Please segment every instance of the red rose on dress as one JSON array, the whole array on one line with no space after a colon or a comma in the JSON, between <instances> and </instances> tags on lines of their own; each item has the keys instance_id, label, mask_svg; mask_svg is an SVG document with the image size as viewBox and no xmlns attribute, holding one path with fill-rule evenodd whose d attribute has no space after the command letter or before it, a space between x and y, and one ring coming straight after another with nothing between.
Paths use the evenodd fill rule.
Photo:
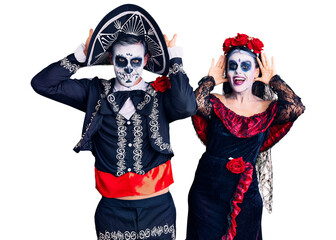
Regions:
<instances>
[{"instance_id":1,"label":"red rose on dress","mask_svg":"<svg viewBox=\"0 0 336 240\"><path fill-rule=\"evenodd\" d=\"M231 43L233 47L234 46L245 46L248 42L248 36L245 34L240 34L238 33L236 37L232 39Z\"/></svg>"},{"instance_id":2,"label":"red rose on dress","mask_svg":"<svg viewBox=\"0 0 336 240\"><path fill-rule=\"evenodd\" d=\"M234 159L233 159L228 162L226 166L228 170L232 172L233 173L239 174L245 171L245 162L244 162L242 157Z\"/></svg>"},{"instance_id":3,"label":"red rose on dress","mask_svg":"<svg viewBox=\"0 0 336 240\"><path fill-rule=\"evenodd\" d=\"M171 87L171 85L168 77L164 76L160 76L162 77L157 77L155 81L151 83L152 87L157 91L162 92L164 92Z\"/></svg>"},{"instance_id":4,"label":"red rose on dress","mask_svg":"<svg viewBox=\"0 0 336 240\"><path fill-rule=\"evenodd\" d=\"M248 45L247 45L250 50L253 50L254 53L261 53L262 49L263 50L264 45L258 38L255 38L251 39L248 43Z\"/></svg>"},{"instance_id":5,"label":"red rose on dress","mask_svg":"<svg viewBox=\"0 0 336 240\"><path fill-rule=\"evenodd\" d=\"M223 50L226 54L230 49L231 43L231 38L227 38L227 40L226 38L223 44Z\"/></svg>"}]
</instances>

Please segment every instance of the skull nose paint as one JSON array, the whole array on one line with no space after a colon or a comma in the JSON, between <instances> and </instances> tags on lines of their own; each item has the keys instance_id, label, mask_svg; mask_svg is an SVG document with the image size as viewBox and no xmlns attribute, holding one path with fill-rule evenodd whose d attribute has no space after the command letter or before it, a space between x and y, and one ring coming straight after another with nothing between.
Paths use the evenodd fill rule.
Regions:
<instances>
[{"instance_id":1,"label":"skull nose paint","mask_svg":"<svg viewBox=\"0 0 336 240\"><path fill-rule=\"evenodd\" d=\"M128 67L126 69L125 67L125 72L129 74L133 71L133 69Z\"/></svg>"}]
</instances>

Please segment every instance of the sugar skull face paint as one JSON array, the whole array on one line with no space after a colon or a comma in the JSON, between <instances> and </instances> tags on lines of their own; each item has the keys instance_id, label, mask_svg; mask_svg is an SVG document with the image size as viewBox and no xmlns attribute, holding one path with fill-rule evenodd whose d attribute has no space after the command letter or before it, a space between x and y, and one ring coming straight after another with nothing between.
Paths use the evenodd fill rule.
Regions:
<instances>
[{"instance_id":1,"label":"sugar skull face paint","mask_svg":"<svg viewBox=\"0 0 336 240\"><path fill-rule=\"evenodd\" d=\"M141 44L133 44L125 45L117 44L113 47L112 56L112 62L114 66L116 77L120 84L126 87L130 87L136 84L140 78L144 67L146 63L144 46Z\"/></svg>"},{"instance_id":2,"label":"sugar skull face paint","mask_svg":"<svg viewBox=\"0 0 336 240\"><path fill-rule=\"evenodd\" d=\"M256 66L254 58L249 54L243 51L237 51L232 54L228 59L227 74L230 85L235 92L242 92L253 87L254 79L258 74L259 70Z\"/></svg>"}]
</instances>

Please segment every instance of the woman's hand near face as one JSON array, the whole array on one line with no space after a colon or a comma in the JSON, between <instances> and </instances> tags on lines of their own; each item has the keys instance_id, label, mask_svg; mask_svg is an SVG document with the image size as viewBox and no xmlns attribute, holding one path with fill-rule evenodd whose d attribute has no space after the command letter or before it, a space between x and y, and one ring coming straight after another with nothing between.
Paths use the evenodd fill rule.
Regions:
<instances>
[{"instance_id":1,"label":"woman's hand near face","mask_svg":"<svg viewBox=\"0 0 336 240\"><path fill-rule=\"evenodd\" d=\"M257 59L262 76L255 79L256 81L260 81L268 85L271 79L276 73L274 62L274 58L272 57L270 63L265 53L263 52L261 55L261 62L258 57Z\"/></svg>"},{"instance_id":2,"label":"woman's hand near face","mask_svg":"<svg viewBox=\"0 0 336 240\"><path fill-rule=\"evenodd\" d=\"M164 34L164 37L166 44L168 48L175 47L176 45L177 34L174 34L173 38L170 40L168 39L167 35Z\"/></svg>"},{"instance_id":3,"label":"woman's hand near face","mask_svg":"<svg viewBox=\"0 0 336 240\"><path fill-rule=\"evenodd\" d=\"M93 33L93 29L90 29L89 31L89 35L85 43L85 47L84 52L85 56L87 56L87 53L90 41Z\"/></svg>"},{"instance_id":4,"label":"woman's hand near face","mask_svg":"<svg viewBox=\"0 0 336 240\"><path fill-rule=\"evenodd\" d=\"M213 58L211 64L208 74L208 76L212 76L214 78L216 86L220 84L228 81L228 79L223 77L225 69L225 56L221 55L218 60L216 64L217 65L214 65L215 61Z\"/></svg>"}]
</instances>

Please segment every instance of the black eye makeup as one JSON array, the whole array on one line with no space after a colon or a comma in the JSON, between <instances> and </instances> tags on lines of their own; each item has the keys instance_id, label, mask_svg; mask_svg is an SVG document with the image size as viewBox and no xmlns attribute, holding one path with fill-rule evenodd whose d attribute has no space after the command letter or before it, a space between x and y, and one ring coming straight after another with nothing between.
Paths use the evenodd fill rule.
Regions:
<instances>
[{"instance_id":1,"label":"black eye makeup","mask_svg":"<svg viewBox=\"0 0 336 240\"><path fill-rule=\"evenodd\" d=\"M132 67L140 67L142 63L142 58L133 58L132 60L131 58L131 63Z\"/></svg>"},{"instance_id":2,"label":"black eye makeup","mask_svg":"<svg viewBox=\"0 0 336 240\"><path fill-rule=\"evenodd\" d=\"M243 61L241 64L241 69L246 72L250 70L252 65L250 61Z\"/></svg>"},{"instance_id":3,"label":"black eye makeup","mask_svg":"<svg viewBox=\"0 0 336 240\"><path fill-rule=\"evenodd\" d=\"M238 65L236 61L230 60L228 64L228 69L233 71L237 69Z\"/></svg>"},{"instance_id":4,"label":"black eye makeup","mask_svg":"<svg viewBox=\"0 0 336 240\"><path fill-rule=\"evenodd\" d=\"M116 56L115 63L117 67L126 67L128 64L128 62L126 58L121 56Z\"/></svg>"},{"instance_id":5,"label":"black eye makeup","mask_svg":"<svg viewBox=\"0 0 336 240\"><path fill-rule=\"evenodd\" d=\"M246 72L250 70L252 66L252 65L251 61L244 61L240 63L240 68L241 66L242 71ZM238 66L238 63L236 61L232 60L231 59L228 63L228 69L232 71L233 71L237 70Z\"/></svg>"}]
</instances>

